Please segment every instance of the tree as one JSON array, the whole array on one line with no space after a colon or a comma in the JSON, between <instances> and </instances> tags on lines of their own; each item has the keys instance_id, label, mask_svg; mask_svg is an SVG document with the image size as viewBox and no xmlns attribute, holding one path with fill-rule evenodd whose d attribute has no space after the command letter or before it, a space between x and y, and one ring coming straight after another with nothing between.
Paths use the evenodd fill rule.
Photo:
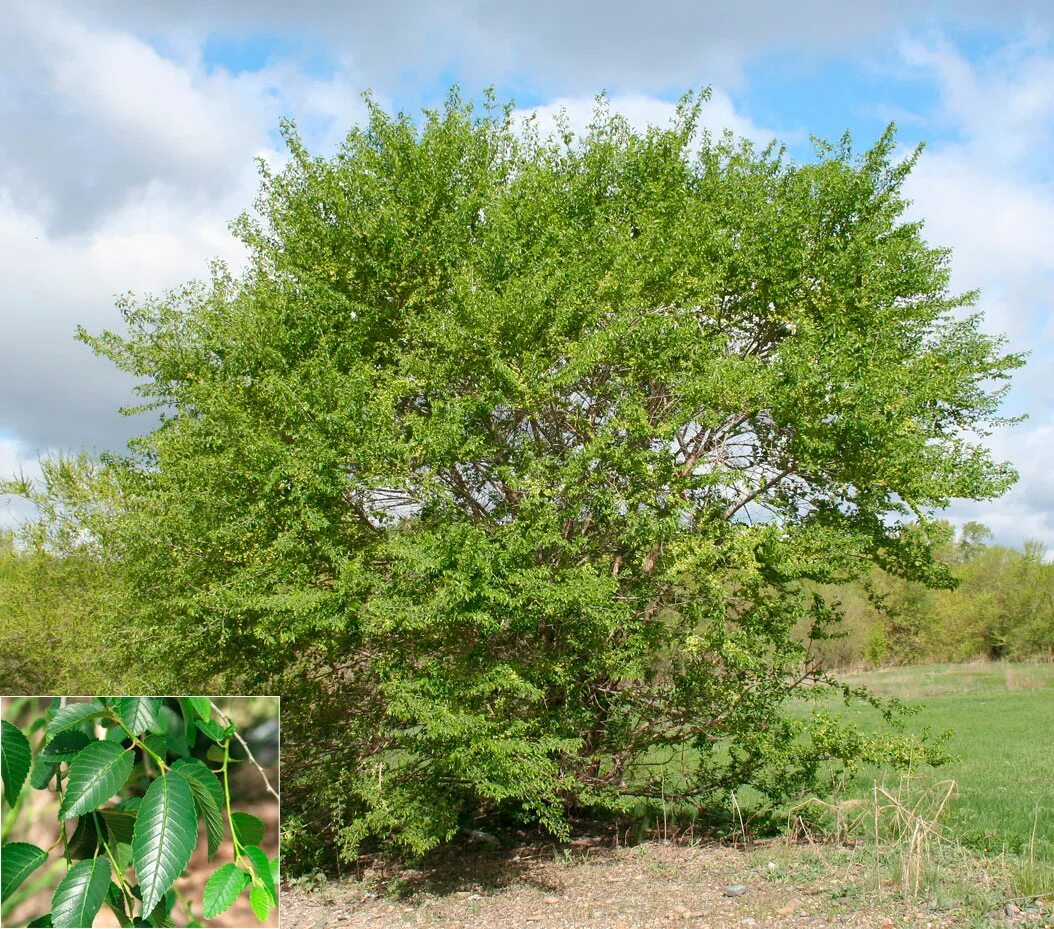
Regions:
<instances>
[{"instance_id":1,"label":"tree","mask_svg":"<svg viewBox=\"0 0 1054 929\"><path fill-rule=\"evenodd\" d=\"M182 637L182 681L224 678L252 687L284 687L289 834L332 834L351 854L366 835L390 836L418 852L451 835L472 816L494 810L565 832L568 809L664 795L705 801L746 782L775 797L808 781L824 759L868 752L869 743L820 719L809 740L781 707L790 695L827 677L790 632L801 621L821 637L838 615L802 583L846 581L876 566L936 585L948 574L931 556L927 514L954 499L995 497L1013 478L974 438L995 421L1003 381L1019 361L963 311L975 298L948 293L948 251L925 244L919 223L905 221L902 186L918 155L896 159L892 128L867 152L819 142L815 162L796 164L781 150L698 130L705 95L684 97L671 126L637 133L600 100L589 131L577 139L565 125L549 138L489 102L481 117L455 95L419 124L371 105L368 125L353 129L334 158L312 157L288 124L289 163L275 174L264 166L257 208L234 225L252 257L241 275L216 265L210 282L123 305L129 331L82 337L142 384L164 422L110 464L121 505L98 515L93 534L128 576L130 613L157 638ZM654 762L684 748L689 761L675 779Z\"/></svg>"},{"instance_id":2,"label":"tree","mask_svg":"<svg viewBox=\"0 0 1054 929\"><path fill-rule=\"evenodd\" d=\"M4 922L10 926L13 911L52 882L50 911L25 922L28 926L90 927L105 903L121 925L176 926L176 910L183 910L189 925L199 926L194 904L172 887L189 866L198 840L200 819L209 863L222 850L227 820L233 860L219 864L204 886L200 904L207 921L229 909L245 889L254 914L262 923L278 902L279 858L268 859L261 845L267 830L258 816L232 809L231 770L250 751L234 723L208 697L125 697L67 702L65 698L19 698L4 705L6 719L0 720L0 770L7 807L0 854ZM55 841L46 849L25 841L6 841L30 790L54 792L56 803L47 809L46 795L34 801L33 840L48 834L47 818L58 815L50 829ZM33 874L59 845L66 872ZM14 722L29 715L26 731ZM200 861L192 869L201 874Z\"/></svg>"}]
</instances>

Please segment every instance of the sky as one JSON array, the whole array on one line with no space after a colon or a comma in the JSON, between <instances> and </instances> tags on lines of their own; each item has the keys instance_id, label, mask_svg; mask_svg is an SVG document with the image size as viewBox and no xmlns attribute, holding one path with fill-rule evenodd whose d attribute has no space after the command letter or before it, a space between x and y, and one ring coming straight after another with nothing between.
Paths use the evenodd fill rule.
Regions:
<instances>
[{"instance_id":1,"label":"sky","mask_svg":"<svg viewBox=\"0 0 1054 929\"><path fill-rule=\"evenodd\" d=\"M893 120L905 151L924 141L926 148L906 187L929 243L952 248L953 288L980 291L986 330L1008 335L1010 349L1031 353L1007 399L1005 414L1029 417L987 440L1000 459L1013 461L1021 478L999 501L953 503L948 518L982 520L1005 545L1036 538L1054 550L1054 166L1054 3L1005 0L870 0L866 3L766 0L744 2L517 0L361 0L355 3L185 0L180 4L4 1L0 19L0 474L36 473L38 456L64 451L117 449L150 426L148 419L120 416L118 408L133 401L132 382L73 338L78 323L93 331L121 327L115 296L156 293L206 274L209 259L219 257L237 267L244 257L227 224L252 203L257 186L256 158L279 166L285 157L277 130L281 117L293 118L310 150L326 155L364 115L363 92L370 90L385 107L413 113L441 102L454 82L472 99L492 85L499 98L548 117L565 108L573 125L584 125L600 90L636 125L664 124L684 91L712 87L703 122L761 141L779 139L799 161L810 158L810 137L838 138L847 129L864 148ZM0 502L0 526L24 516L20 502Z\"/></svg>"}]
</instances>

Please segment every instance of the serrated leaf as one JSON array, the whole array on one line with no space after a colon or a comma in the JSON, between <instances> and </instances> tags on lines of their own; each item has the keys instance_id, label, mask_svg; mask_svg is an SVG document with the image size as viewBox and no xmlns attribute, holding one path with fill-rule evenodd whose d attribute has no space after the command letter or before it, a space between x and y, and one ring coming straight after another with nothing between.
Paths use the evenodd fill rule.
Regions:
<instances>
[{"instance_id":1,"label":"serrated leaf","mask_svg":"<svg viewBox=\"0 0 1054 929\"><path fill-rule=\"evenodd\" d=\"M258 919L262 922L266 920L269 913L273 900L271 893L262 887L254 886L250 892L250 903L254 913Z\"/></svg>"},{"instance_id":2,"label":"serrated leaf","mask_svg":"<svg viewBox=\"0 0 1054 929\"><path fill-rule=\"evenodd\" d=\"M44 745L39 754L43 758L53 762L70 762L93 740L85 733L74 730L70 730L60 733L52 738Z\"/></svg>"},{"instance_id":3,"label":"serrated leaf","mask_svg":"<svg viewBox=\"0 0 1054 929\"><path fill-rule=\"evenodd\" d=\"M265 854L258 846L252 845L243 848L242 853L249 860L258 883L266 889L273 899L277 900L277 895L271 873L270 864Z\"/></svg>"},{"instance_id":4,"label":"serrated leaf","mask_svg":"<svg viewBox=\"0 0 1054 929\"><path fill-rule=\"evenodd\" d=\"M270 867L273 883L276 888L280 885L280 858L277 856L270 860Z\"/></svg>"},{"instance_id":5,"label":"serrated leaf","mask_svg":"<svg viewBox=\"0 0 1054 929\"><path fill-rule=\"evenodd\" d=\"M95 809L115 794L127 780L133 768L133 752L116 744L104 741L97 741L90 744L70 763L67 784L60 809L60 819L68 819Z\"/></svg>"},{"instance_id":6,"label":"serrated leaf","mask_svg":"<svg viewBox=\"0 0 1054 929\"><path fill-rule=\"evenodd\" d=\"M22 842L6 843L0 849L0 899L6 898L35 870L47 860L47 853L33 844Z\"/></svg>"},{"instance_id":7,"label":"serrated leaf","mask_svg":"<svg viewBox=\"0 0 1054 929\"><path fill-rule=\"evenodd\" d=\"M193 852L197 836L197 821L192 791L186 779L177 772L171 770L153 781L146 793L137 815L132 844L133 861L142 894L144 912L150 912L187 865Z\"/></svg>"},{"instance_id":8,"label":"serrated leaf","mask_svg":"<svg viewBox=\"0 0 1054 929\"><path fill-rule=\"evenodd\" d=\"M131 843L133 835L136 816L135 812L129 812L113 809L105 809L98 812L106 826L108 836L112 841L124 843Z\"/></svg>"},{"instance_id":9,"label":"serrated leaf","mask_svg":"<svg viewBox=\"0 0 1054 929\"><path fill-rule=\"evenodd\" d=\"M222 748L216 745L211 745L207 750L206 757L210 760L221 763L225 760L225 753Z\"/></svg>"},{"instance_id":10,"label":"serrated leaf","mask_svg":"<svg viewBox=\"0 0 1054 929\"><path fill-rule=\"evenodd\" d=\"M15 804L31 767L32 755L29 743L24 733L10 722L4 719L0 725L0 775L3 781L4 796L11 807Z\"/></svg>"},{"instance_id":11,"label":"serrated leaf","mask_svg":"<svg viewBox=\"0 0 1054 929\"><path fill-rule=\"evenodd\" d=\"M222 811L225 804L223 789L216 776L204 763L197 759L179 759L171 767L187 778L193 793L198 811L205 821L208 846L208 860L212 859L222 842L224 833Z\"/></svg>"},{"instance_id":12,"label":"serrated leaf","mask_svg":"<svg viewBox=\"0 0 1054 929\"><path fill-rule=\"evenodd\" d=\"M137 812L142 802L143 797L129 797L120 801L117 806L117 810L132 812Z\"/></svg>"},{"instance_id":13,"label":"serrated leaf","mask_svg":"<svg viewBox=\"0 0 1054 929\"><path fill-rule=\"evenodd\" d=\"M161 706L161 699L157 697L125 697L120 699L118 706L118 711L124 725L134 736L140 736L147 731L160 731L159 713Z\"/></svg>"},{"instance_id":14,"label":"serrated leaf","mask_svg":"<svg viewBox=\"0 0 1054 929\"><path fill-rule=\"evenodd\" d=\"M236 834L240 845L258 845L264 836L265 830L264 824L257 816L240 811L231 813L232 827Z\"/></svg>"},{"instance_id":15,"label":"serrated leaf","mask_svg":"<svg viewBox=\"0 0 1054 929\"><path fill-rule=\"evenodd\" d=\"M242 869L231 862L220 867L209 879L205 886L203 894L203 914L206 919L211 919L227 910L234 902L242 891L251 881L251 877Z\"/></svg>"},{"instance_id":16,"label":"serrated leaf","mask_svg":"<svg viewBox=\"0 0 1054 929\"><path fill-rule=\"evenodd\" d=\"M88 719L106 714L110 711L97 701L90 701L70 704L57 710L46 728L49 739L64 731L75 728Z\"/></svg>"},{"instance_id":17,"label":"serrated leaf","mask_svg":"<svg viewBox=\"0 0 1054 929\"><path fill-rule=\"evenodd\" d=\"M54 927L91 927L95 917L104 902L111 881L109 863L105 858L97 857L78 862L67 873L58 886L52 899L51 917Z\"/></svg>"}]
</instances>

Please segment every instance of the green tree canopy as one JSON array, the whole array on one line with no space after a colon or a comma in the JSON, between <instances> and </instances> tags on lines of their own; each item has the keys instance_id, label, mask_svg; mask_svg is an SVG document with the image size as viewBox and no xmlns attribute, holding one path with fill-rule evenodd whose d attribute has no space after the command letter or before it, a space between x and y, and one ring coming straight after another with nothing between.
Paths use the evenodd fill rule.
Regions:
<instances>
[{"instance_id":1,"label":"green tree canopy","mask_svg":"<svg viewBox=\"0 0 1054 929\"><path fill-rule=\"evenodd\" d=\"M289 810L334 826L349 849L372 832L423 850L483 809L500 809L563 830L568 807L671 792L652 762L670 748L688 746L693 760L674 792L699 799L744 782L776 795L813 774L822 758L869 752L868 743L820 720L807 741L780 708L791 691L824 675L790 631L804 620L820 635L838 617L801 582L842 582L874 567L937 585L948 577L932 557L927 515L954 499L998 496L1014 477L977 440L995 420L1006 374L1020 363L966 311L974 297L949 293L948 251L926 244L919 223L906 220L902 185L917 158L897 156L892 129L860 155L846 138L799 165L781 150L699 130L706 94L685 97L671 126L636 132L601 99L587 133L545 135L489 102L481 116L456 96L418 122L375 106L332 158L313 157L287 125L288 165L263 175L257 207L234 224L251 257L237 276L218 264L210 282L123 305L128 331L83 338L143 382L142 395L162 411L163 424L111 462L114 505L95 509L94 537L129 579L128 609L142 628L198 645L177 669L182 682L219 678L286 689L287 738L300 741L286 781Z\"/></svg>"}]
</instances>

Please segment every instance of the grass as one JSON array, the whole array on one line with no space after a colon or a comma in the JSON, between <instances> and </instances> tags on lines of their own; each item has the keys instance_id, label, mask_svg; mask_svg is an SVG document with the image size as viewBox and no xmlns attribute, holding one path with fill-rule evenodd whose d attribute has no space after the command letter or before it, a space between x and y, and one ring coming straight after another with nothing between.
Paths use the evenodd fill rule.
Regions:
<instances>
[{"instance_id":1,"label":"grass","mask_svg":"<svg viewBox=\"0 0 1054 929\"><path fill-rule=\"evenodd\" d=\"M883 822L882 853L900 862L903 884L919 883L921 868L964 852L989 865L1018 895L1054 894L1054 663L979 663L919 666L839 675L846 682L885 697L896 697L918 709L905 722L908 731L951 732L946 746L956 759L940 768L914 772L906 779L901 772L865 766L833 796L807 804L821 816L833 839L845 837L849 822L856 828L853 838L868 838L871 827L864 821L878 813ZM878 711L866 705L847 706L833 696L828 701L800 705L801 713L821 708L855 722L860 729L877 731L885 725ZM748 787L736 793L746 809L753 807L760 797ZM643 829L665 830L663 818L656 822L652 811ZM927 826L937 815L940 829L933 833ZM674 812L691 818L689 806ZM670 766L671 779L677 777L676 763ZM947 798L949 782L954 782L954 791Z\"/></svg>"},{"instance_id":2,"label":"grass","mask_svg":"<svg viewBox=\"0 0 1054 929\"><path fill-rule=\"evenodd\" d=\"M1009 854L1033 863L1040 873L1049 868L1054 874L1054 664L980 663L911 667L848 675L844 679L855 685L864 685L879 695L898 697L919 706L919 711L907 724L914 729L925 727L936 733L953 730L947 746L958 759L940 769L936 776L955 780L958 789L943 820L951 835L962 844L991 856ZM850 795L865 796L876 780L896 783L897 778L882 771L866 770L846 787ZM878 725L877 714L868 707L840 708L863 726Z\"/></svg>"}]
</instances>

